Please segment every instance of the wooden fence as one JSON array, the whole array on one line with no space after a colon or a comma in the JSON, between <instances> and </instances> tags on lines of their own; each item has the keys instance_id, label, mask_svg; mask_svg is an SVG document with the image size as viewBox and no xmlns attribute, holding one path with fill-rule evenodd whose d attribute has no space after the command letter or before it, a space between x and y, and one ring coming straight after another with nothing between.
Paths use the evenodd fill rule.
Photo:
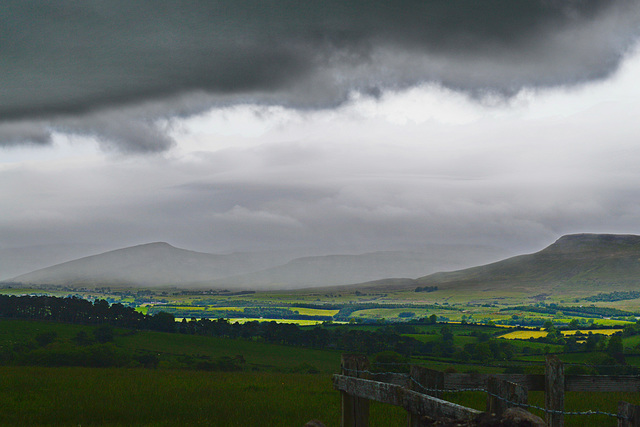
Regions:
<instances>
[{"instance_id":1,"label":"wooden fence","mask_svg":"<svg viewBox=\"0 0 640 427\"><path fill-rule=\"evenodd\" d=\"M509 407L518 406L527 408L528 391L545 391L545 408L538 408L545 412L547 425L551 427L563 427L565 414L582 415L604 414L618 418L618 427L640 427L640 406L620 401L616 415L599 411L577 412L564 412L564 392L569 391L592 392L640 392L640 376L622 375L615 376L565 375L562 362L555 356L547 356L544 375L511 374L447 373L411 364L409 374L381 373L371 373L368 359L365 355L343 354L340 375L333 375L334 387L342 392L342 427L368 427L370 400L401 406L408 411L408 427L419 427L421 418L425 416L433 418L473 419L482 412L441 399L443 391L483 391L487 393L487 411L499 415Z\"/></svg>"}]
</instances>

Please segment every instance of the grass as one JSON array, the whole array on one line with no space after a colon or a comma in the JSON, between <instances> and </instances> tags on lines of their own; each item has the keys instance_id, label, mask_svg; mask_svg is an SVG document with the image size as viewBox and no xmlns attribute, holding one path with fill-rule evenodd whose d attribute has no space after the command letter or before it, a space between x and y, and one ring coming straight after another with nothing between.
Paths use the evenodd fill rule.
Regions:
<instances>
[{"instance_id":1,"label":"grass","mask_svg":"<svg viewBox=\"0 0 640 427\"><path fill-rule=\"evenodd\" d=\"M257 368L283 371L294 369L304 364L309 365L322 372L330 373L339 371L340 357L340 351L320 350L263 343L254 341L191 335L176 334L146 331L141 331L133 335L116 337L116 343L126 348L176 355L209 356L215 358L226 356L232 357L241 354L249 365Z\"/></svg>"},{"instance_id":2,"label":"grass","mask_svg":"<svg viewBox=\"0 0 640 427\"><path fill-rule=\"evenodd\" d=\"M208 306L206 309L209 311L236 311L240 312L244 310L244 308L242 307L224 307L212 306ZM205 307L200 307L203 308Z\"/></svg>"},{"instance_id":3,"label":"grass","mask_svg":"<svg viewBox=\"0 0 640 427\"><path fill-rule=\"evenodd\" d=\"M141 313L145 315L148 313L149 307L147 306L139 306L135 308L136 311Z\"/></svg>"},{"instance_id":4,"label":"grass","mask_svg":"<svg viewBox=\"0 0 640 427\"><path fill-rule=\"evenodd\" d=\"M300 315L323 316L333 316L337 314L340 310L323 309L319 309L299 307L286 307L293 311L298 311Z\"/></svg>"},{"instance_id":5,"label":"grass","mask_svg":"<svg viewBox=\"0 0 640 427\"><path fill-rule=\"evenodd\" d=\"M619 401L625 401L638 405L640 402L640 395L637 393L621 393L617 392L601 393L567 392L565 395L565 411L578 412L583 412L591 410L598 410L611 413L617 413L617 405ZM604 415L567 415L564 419L566 427L609 427L617 426L617 419L613 417ZM444 399L469 407L480 410L485 410L486 400L486 394L478 392L467 393L449 393L444 395ZM528 403L537 406L544 407L544 392L530 392ZM540 411L533 409L530 411L544 419L544 414Z\"/></svg>"},{"instance_id":6,"label":"grass","mask_svg":"<svg viewBox=\"0 0 640 427\"><path fill-rule=\"evenodd\" d=\"M416 308L412 307L407 307L405 308L379 308L360 310L352 312L352 317L359 317L375 319L392 319L399 318L399 314L403 312L411 312L415 313L415 318L427 317L433 314L440 316L445 316L449 318L453 318L456 317L460 319L461 313L453 310Z\"/></svg>"},{"instance_id":7,"label":"grass","mask_svg":"<svg viewBox=\"0 0 640 427\"><path fill-rule=\"evenodd\" d=\"M31 339L40 333L55 332L59 338L65 339L69 339L76 335L79 331L83 331L90 333L95 327L80 325L63 324L52 322L21 320L9 320L0 318L0 345L6 345Z\"/></svg>"},{"instance_id":8,"label":"grass","mask_svg":"<svg viewBox=\"0 0 640 427\"><path fill-rule=\"evenodd\" d=\"M326 373L338 372L340 365L340 352L335 350L326 350L287 346L247 340L147 331L138 331L132 334L122 329L116 329L115 344L123 349L152 351L161 355L162 365L167 368L183 367L177 361L180 356L208 356L214 358L225 356L233 357L241 354L246 361L248 369L274 370L279 372L312 369ZM82 330L91 335L96 326L77 325L40 321L0 319L0 348L18 343L32 341L38 333L55 332L59 340L69 340Z\"/></svg>"},{"instance_id":9,"label":"grass","mask_svg":"<svg viewBox=\"0 0 640 427\"><path fill-rule=\"evenodd\" d=\"M515 331L499 336L501 338L512 340L518 339L519 340L527 340L530 338L537 338L546 337L548 333L545 331L526 331L518 330L520 331ZM588 334L590 332L594 334L607 335L611 335L618 332L622 332L622 329L598 329L594 330L564 330L560 332L565 336L574 335L577 333L584 333Z\"/></svg>"},{"instance_id":10,"label":"grass","mask_svg":"<svg viewBox=\"0 0 640 427\"><path fill-rule=\"evenodd\" d=\"M533 341L513 339L514 340L510 340L510 344L514 347L521 351L527 346L532 352L537 353L543 353L547 347L549 351L553 353L558 352L562 352L564 347L561 345L550 344L537 342Z\"/></svg>"},{"instance_id":11,"label":"grass","mask_svg":"<svg viewBox=\"0 0 640 427\"><path fill-rule=\"evenodd\" d=\"M637 336L634 336L623 338L623 343L625 347L630 348L634 348L639 345L640 345L640 335L635 335Z\"/></svg>"},{"instance_id":12,"label":"grass","mask_svg":"<svg viewBox=\"0 0 640 427\"><path fill-rule=\"evenodd\" d=\"M233 318L228 320L232 323L244 323L254 321L265 322L269 322L273 321L277 323L281 323L296 324L302 326L311 326L321 324L323 323L323 321L317 320L295 319L284 319L252 318ZM340 323L345 323L344 321Z\"/></svg>"},{"instance_id":13,"label":"grass","mask_svg":"<svg viewBox=\"0 0 640 427\"><path fill-rule=\"evenodd\" d=\"M332 388L330 377L326 375L279 374L271 373L226 373L113 369L0 367L0 375L3 379L0 394L2 405L0 424L4 426L58 426L62 425L103 426L248 426L300 426L311 419L319 419L331 426L339 425L340 409L340 394ZM406 423L406 412L389 405L373 404L371 408L371 425L379 427Z\"/></svg>"}]
</instances>

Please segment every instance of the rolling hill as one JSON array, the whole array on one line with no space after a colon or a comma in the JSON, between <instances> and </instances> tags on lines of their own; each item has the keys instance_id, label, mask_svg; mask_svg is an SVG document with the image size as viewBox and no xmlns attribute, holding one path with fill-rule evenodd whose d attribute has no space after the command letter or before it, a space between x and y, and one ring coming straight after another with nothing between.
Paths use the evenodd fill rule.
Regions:
<instances>
[{"instance_id":1,"label":"rolling hill","mask_svg":"<svg viewBox=\"0 0 640 427\"><path fill-rule=\"evenodd\" d=\"M429 272L448 270L471 265L477 265L492 259L499 259L499 252L484 247L433 245L429 251L415 252L390 251L351 255L314 256L291 259L282 254L276 255L243 253L224 255L209 254L176 248L166 243L153 243L116 250L60 264L15 277L10 281L27 284L164 286L251 289L289 289L319 286L338 286L359 283L364 287L408 288L417 286L494 291L507 290L527 293L585 291L637 290L640 279L640 236L604 234L575 234L561 237L555 243L536 253L517 256L493 263L465 269L424 275ZM385 277L419 277L416 279L381 279Z\"/></svg>"},{"instance_id":2,"label":"rolling hill","mask_svg":"<svg viewBox=\"0 0 640 427\"><path fill-rule=\"evenodd\" d=\"M71 244L67 245L50 245L32 246L12 248L4 248L0 249L0 280L6 280L16 276L28 273L35 270L51 266L81 257L97 254L104 252L110 248L102 246L88 245Z\"/></svg>"},{"instance_id":3,"label":"rolling hill","mask_svg":"<svg viewBox=\"0 0 640 427\"><path fill-rule=\"evenodd\" d=\"M77 285L120 285L143 286L184 286L200 284L214 279L249 271L255 271L273 266L286 261L276 254L272 256L261 254L242 254L218 255L198 252L177 248L163 242L157 242L120 249L78 259L38 270L12 278L10 282L26 284Z\"/></svg>"},{"instance_id":4,"label":"rolling hill","mask_svg":"<svg viewBox=\"0 0 640 427\"><path fill-rule=\"evenodd\" d=\"M640 236L632 235L592 234L575 234L563 236L550 246L536 253L514 257L486 265L456 271L432 274L418 278L411 284L416 286L435 285L439 287L493 291L509 289L527 292L540 292L558 290L565 292L578 291L592 291L637 290L640 283Z\"/></svg>"},{"instance_id":5,"label":"rolling hill","mask_svg":"<svg viewBox=\"0 0 640 427\"><path fill-rule=\"evenodd\" d=\"M341 285L379 279L390 276L415 277L432 272L475 265L504 257L504 252L492 248L467 245L432 245L418 252L400 251L377 252L354 255L311 256L296 258L284 253L240 253L221 255L197 252L176 248L166 243L156 242L107 252L70 261L17 276L7 281L24 284L40 284L86 286L157 286L202 287L246 289L290 289L317 286Z\"/></svg>"},{"instance_id":6,"label":"rolling hill","mask_svg":"<svg viewBox=\"0 0 640 427\"><path fill-rule=\"evenodd\" d=\"M416 251L391 251L375 252L353 255L333 255L304 257L293 259L285 264L257 272L233 277L228 277L214 282L222 286L232 287L243 286L276 289L287 289L324 286L338 286L380 279L386 277L416 277L426 273L481 264L490 260L500 259L505 253L496 249L482 246L444 245L431 245L428 250Z\"/></svg>"}]
</instances>

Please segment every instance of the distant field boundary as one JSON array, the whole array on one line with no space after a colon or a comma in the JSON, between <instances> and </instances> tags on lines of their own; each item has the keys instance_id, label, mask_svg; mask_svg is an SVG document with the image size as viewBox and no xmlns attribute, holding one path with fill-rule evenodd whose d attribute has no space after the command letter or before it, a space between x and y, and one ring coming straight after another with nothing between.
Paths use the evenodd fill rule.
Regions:
<instances>
[{"instance_id":1,"label":"distant field boundary","mask_svg":"<svg viewBox=\"0 0 640 427\"><path fill-rule=\"evenodd\" d=\"M342 354L341 373L333 376L334 387L342 393L342 427L361 427L369 425L369 400L404 407L408 413L408 427L419 427L423 416L434 418L450 418L469 421L479 415L480 411L440 399L444 392L479 391L487 393L487 412L494 413L499 416L511 406L541 410L545 413L547 425L551 427L563 427L565 415L605 415L616 418L620 427L640 427L640 407L626 402L619 402L617 413L608 413L595 409L583 412L566 412L564 406L565 391L600 392L640 392L640 376L599 376L573 375L565 376L563 363L555 356L547 356L544 375L504 374L471 374L447 373L411 364L409 375L389 372L379 373L370 371L368 357L356 354ZM545 391L545 408L528 405L528 391ZM380 381L371 380L375 375Z\"/></svg>"}]
</instances>

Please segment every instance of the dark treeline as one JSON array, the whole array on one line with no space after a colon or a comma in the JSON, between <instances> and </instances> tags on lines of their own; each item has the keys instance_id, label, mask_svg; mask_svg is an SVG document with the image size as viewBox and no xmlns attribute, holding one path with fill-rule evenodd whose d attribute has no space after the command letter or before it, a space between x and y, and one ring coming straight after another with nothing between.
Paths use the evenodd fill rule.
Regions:
<instances>
[{"instance_id":1,"label":"dark treeline","mask_svg":"<svg viewBox=\"0 0 640 427\"><path fill-rule=\"evenodd\" d=\"M608 293L600 293L594 296L584 298L585 301L596 302L604 301L607 302L611 302L625 300L635 299L640 298L640 291L615 291Z\"/></svg>"},{"instance_id":2,"label":"dark treeline","mask_svg":"<svg viewBox=\"0 0 640 427\"><path fill-rule=\"evenodd\" d=\"M153 306L149 308L148 314L155 314L163 311L171 314L179 318L209 318L213 319L218 318L253 318L276 319L310 320L323 321L329 321L333 320L333 316L311 315L307 315L301 314L297 311L286 308L272 307L268 306L264 307L247 307L242 310L215 310L211 311L203 310L194 310L186 309L181 306L166 306Z\"/></svg>"},{"instance_id":3,"label":"dark treeline","mask_svg":"<svg viewBox=\"0 0 640 427\"><path fill-rule=\"evenodd\" d=\"M158 358L149 352L134 352L121 348L113 342L114 326L130 329L117 334L134 334L138 328L167 332L248 340L286 345L357 352L371 355L383 352L393 352L403 357L416 356L442 357L461 362L484 363L511 360L518 354L531 354L531 349L525 348L520 349L508 341L496 339L486 325L464 325L466 329L462 334L476 339L472 342L456 340L453 326L445 324L432 331L433 338L424 342L406 334L417 334L425 324L436 325L435 315L412 323L382 324L376 330L362 329L348 325L337 325L330 322L306 329L294 324L252 321L245 323L232 323L227 319L185 319L178 323L172 314L161 312L151 315L145 315L121 304L108 304L105 300L88 301L76 297L62 298L47 296L0 296L0 317L23 319L46 320L97 326L91 337L81 330L72 340L63 342L51 335L41 334L28 343L17 343L10 348L0 348L0 364L36 364L50 366L157 366ZM613 365L625 363L621 335L607 337L593 334L565 337L549 321L547 326L548 336L534 341L564 346L565 351L599 351L607 359L598 360L599 365ZM187 368L221 370L240 369L239 361L194 358L187 362L182 362ZM625 328L624 336L640 333L639 323Z\"/></svg>"},{"instance_id":4,"label":"dark treeline","mask_svg":"<svg viewBox=\"0 0 640 427\"><path fill-rule=\"evenodd\" d=\"M374 309L389 309L393 308L422 309L435 309L442 310L461 311L460 307L454 307L450 306L446 303L442 304L427 304L423 305L405 304L392 304L370 303L350 303L338 306L339 312L334 317L335 320L344 321L350 320L352 313L363 310Z\"/></svg>"},{"instance_id":5,"label":"dark treeline","mask_svg":"<svg viewBox=\"0 0 640 427\"><path fill-rule=\"evenodd\" d=\"M50 296L12 296L0 295L0 317L22 319L46 320L71 323L94 325L106 324L119 327L233 338L257 339L272 343L320 348L348 349L352 351L371 353L390 350L403 354L411 354L423 350L424 344L413 338L403 336L391 329L379 332L356 330L346 328L322 328L302 329L297 325L272 322L263 322L231 323L225 319L210 320L205 319L176 322L172 314L164 312L148 315L137 312L132 308L117 303L109 305L106 300L96 300L92 302L76 297L62 298Z\"/></svg>"},{"instance_id":6,"label":"dark treeline","mask_svg":"<svg viewBox=\"0 0 640 427\"><path fill-rule=\"evenodd\" d=\"M91 325L108 324L114 326L137 329L146 329L162 331L172 331L175 320L173 316L166 313L158 313L154 315L145 315L136 311L132 308L118 303L110 304L105 300L98 299L93 302L77 297L62 298L51 296L16 296L0 295L0 317L20 319L32 319Z\"/></svg>"},{"instance_id":7,"label":"dark treeline","mask_svg":"<svg viewBox=\"0 0 640 427\"><path fill-rule=\"evenodd\" d=\"M88 301L77 297L63 298L48 296L10 296L0 295L0 317L43 320L94 325L108 325L136 329L145 329L168 332L221 337L249 339L278 344L318 348L344 350L372 354L384 351L393 351L403 355L422 354L446 354L452 352L451 343L446 340L442 343L424 342L401 334L416 332L410 325L397 325L382 327L375 331L354 329L347 326L334 325L327 327L302 328L297 325L272 322L262 322L232 323L226 319L194 319L177 322L172 314L161 312L151 315L145 315L121 304L116 303L109 305L105 300ZM425 323L435 323L435 316L425 319Z\"/></svg>"},{"instance_id":8,"label":"dark treeline","mask_svg":"<svg viewBox=\"0 0 640 427\"><path fill-rule=\"evenodd\" d=\"M434 292L438 290L438 286L426 286L422 287L417 287L415 288L415 292L425 292L429 293L430 292Z\"/></svg>"},{"instance_id":9,"label":"dark treeline","mask_svg":"<svg viewBox=\"0 0 640 427\"><path fill-rule=\"evenodd\" d=\"M376 331L359 330L343 326L302 328L297 325L284 323L251 321L242 324L230 322L226 319L205 319L184 321L176 323L176 332L187 334L203 335L237 339L252 339L277 344L329 349L340 349L371 354L384 351L393 351L406 355L425 352L425 344L413 338L403 336L393 327L382 328Z\"/></svg>"},{"instance_id":10,"label":"dark treeline","mask_svg":"<svg viewBox=\"0 0 640 427\"><path fill-rule=\"evenodd\" d=\"M499 309L503 312L508 311L524 311L547 314L555 314L559 311L566 315L570 315L590 317L615 317L613 316L627 317L636 315L637 313L622 310L608 307L584 306L562 306L555 304L551 304L543 306L518 306Z\"/></svg>"}]
</instances>

